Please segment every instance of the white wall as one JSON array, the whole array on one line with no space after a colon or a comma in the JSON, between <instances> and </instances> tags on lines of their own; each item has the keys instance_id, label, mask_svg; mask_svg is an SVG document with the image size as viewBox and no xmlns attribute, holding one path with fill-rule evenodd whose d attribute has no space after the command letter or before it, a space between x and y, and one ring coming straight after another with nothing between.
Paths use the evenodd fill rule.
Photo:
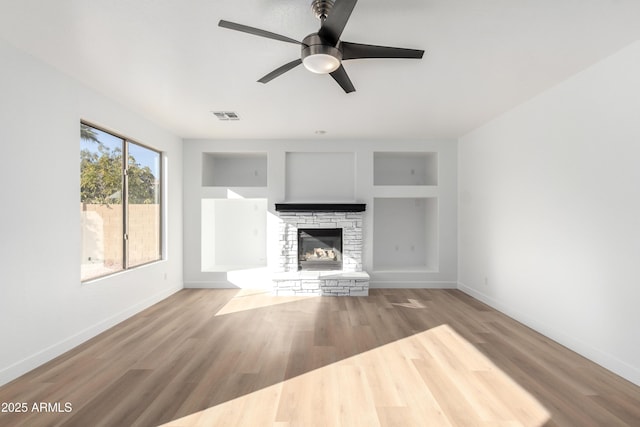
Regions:
<instances>
[{"instance_id":1,"label":"white wall","mask_svg":"<svg viewBox=\"0 0 640 427\"><path fill-rule=\"evenodd\" d=\"M355 189L356 184L355 171L356 166L355 159L355 153L351 152L288 152L285 156L286 173L285 200L296 202L351 202L356 200Z\"/></svg>"},{"instance_id":2,"label":"white wall","mask_svg":"<svg viewBox=\"0 0 640 427\"><path fill-rule=\"evenodd\" d=\"M179 139L111 101L0 40L0 139L2 146L0 230L0 322L2 333L0 339L0 385L56 356L142 309L182 288L182 147ZM81 119L89 120L166 152L168 181L165 244L167 260L84 285L80 282L79 129Z\"/></svg>"},{"instance_id":3,"label":"white wall","mask_svg":"<svg viewBox=\"0 0 640 427\"><path fill-rule=\"evenodd\" d=\"M273 204L284 202L358 202L367 204L363 225L364 239L363 268L371 275L371 287L457 287L457 281L457 159L457 144L452 141L397 141L393 140L353 141L319 139L302 141L278 140L186 140L184 148L184 212L185 216L184 241L184 281L186 287L218 287L271 286L270 270L276 269L279 249L278 240L278 216ZM211 204L206 200L227 197L263 198L267 200L267 262L264 268L228 271L215 270L202 263L202 231L209 233L211 223L203 225L202 210ZM374 220L373 216L375 199L402 198L415 200L429 197L439 199L432 209L422 208L422 212L432 213L437 230L433 231L427 226L429 236L433 236L433 253L426 251L435 264L416 268L397 268L392 271L377 271L373 264ZM263 188L228 188L203 186L203 154L216 152L266 153L268 158L267 185ZM374 186L374 152L437 152L438 185L415 188L408 186ZM394 246L393 242L379 242L375 244Z\"/></svg>"},{"instance_id":4,"label":"white wall","mask_svg":"<svg viewBox=\"0 0 640 427\"><path fill-rule=\"evenodd\" d=\"M477 130L461 138L459 146L459 279L462 289L634 382L640 385L640 279L640 83L640 42L636 42L613 56L591 67Z\"/></svg>"}]
</instances>

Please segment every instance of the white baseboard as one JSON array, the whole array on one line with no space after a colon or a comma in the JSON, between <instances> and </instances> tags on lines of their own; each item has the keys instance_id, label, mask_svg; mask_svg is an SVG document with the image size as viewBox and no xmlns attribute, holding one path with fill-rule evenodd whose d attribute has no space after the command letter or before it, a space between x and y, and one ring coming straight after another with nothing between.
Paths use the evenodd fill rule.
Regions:
<instances>
[{"instance_id":1,"label":"white baseboard","mask_svg":"<svg viewBox=\"0 0 640 427\"><path fill-rule=\"evenodd\" d=\"M201 282L184 282L184 289L239 289L239 287L234 285L227 281L205 281Z\"/></svg>"},{"instance_id":2,"label":"white baseboard","mask_svg":"<svg viewBox=\"0 0 640 427\"><path fill-rule=\"evenodd\" d=\"M512 309L507 305L477 290L459 282L458 289L467 294L516 320L577 353L635 384L640 386L640 368L634 366L614 356L594 347L572 337L544 323L540 322L521 312L516 311Z\"/></svg>"},{"instance_id":3,"label":"white baseboard","mask_svg":"<svg viewBox=\"0 0 640 427\"><path fill-rule=\"evenodd\" d=\"M182 289L182 286L162 291L116 314L65 339L0 370L0 386L9 382L55 358L127 319L147 308L167 298Z\"/></svg>"}]
</instances>

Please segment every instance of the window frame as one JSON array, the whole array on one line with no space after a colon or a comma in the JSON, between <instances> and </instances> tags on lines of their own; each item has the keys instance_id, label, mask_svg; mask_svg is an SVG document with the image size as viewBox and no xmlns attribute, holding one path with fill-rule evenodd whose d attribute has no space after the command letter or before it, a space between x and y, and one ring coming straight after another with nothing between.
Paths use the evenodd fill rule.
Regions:
<instances>
[{"instance_id":1,"label":"window frame","mask_svg":"<svg viewBox=\"0 0 640 427\"><path fill-rule=\"evenodd\" d=\"M85 284L128 271L165 260L164 239L164 233L165 229L164 222L164 193L165 189L164 174L164 152L160 150L127 137L119 133L85 120L80 120L80 126L86 126L105 133L122 140L122 161L121 165L122 181L121 196L122 216L122 269L117 271L111 272L88 278L83 279L81 273L81 283ZM158 154L159 158L158 167L158 206L158 252L159 256L157 259L132 266L129 265L129 203L128 184L129 178L128 174L129 162L129 144L133 144Z\"/></svg>"}]
</instances>

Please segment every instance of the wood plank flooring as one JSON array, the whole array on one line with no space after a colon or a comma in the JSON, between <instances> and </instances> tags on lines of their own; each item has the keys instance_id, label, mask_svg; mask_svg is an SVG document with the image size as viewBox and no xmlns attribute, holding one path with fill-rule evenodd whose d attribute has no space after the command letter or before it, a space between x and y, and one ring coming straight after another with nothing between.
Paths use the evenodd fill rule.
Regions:
<instances>
[{"instance_id":1,"label":"wood plank flooring","mask_svg":"<svg viewBox=\"0 0 640 427\"><path fill-rule=\"evenodd\" d=\"M457 290L373 290L369 297L274 297L261 291L231 290L184 290L16 380L0 388L0 402L28 403L28 413L0 413L0 426L279 426L626 426L640 426L640 388L628 382ZM71 412L34 412L31 407L37 402L71 404Z\"/></svg>"}]
</instances>

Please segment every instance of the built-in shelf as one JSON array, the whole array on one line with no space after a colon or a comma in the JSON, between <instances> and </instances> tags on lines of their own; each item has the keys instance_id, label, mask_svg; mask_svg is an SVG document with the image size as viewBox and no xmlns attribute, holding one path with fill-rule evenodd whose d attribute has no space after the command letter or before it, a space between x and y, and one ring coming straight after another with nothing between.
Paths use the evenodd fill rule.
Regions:
<instances>
[{"instance_id":1,"label":"built-in shelf","mask_svg":"<svg viewBox=\"0 0 640 427\"><path fill-rule=\"evenodd\" d=\"M211 186L201 187L201 199L253 199L266 198L268 193L267 187L241 187L219 186L214 187Z\"/></svg>"},{"instance_id":2,"label":"built-in shelf","mask_svg":"<svg viewBox=\"0 0 640 427\"><path fill-rule=\"evenodd\" d=\"M374 160L374 174L373 178L375 186L434 186L438 185L438 160L437 153L433 152L375 152L373 156Z\"/></svg>"},{"instance_id":3,"label":"built-in shelf","mask_svg":"<svg viewBox=\"0 0 640 427\"><path fill-rule=\"evenodd\" d=\"M434 197L430 198L374 198L373 209L374 216L373 221L374 230L373 237L373 262L375 271L438 271L438 199Z\"/></svg>"},{"instance_id":4,"label":"built-in shelf","mask_svg":"<svg viewBox=\"0 0 640 427\"><path fill-rule=\"evenodd\" d=\"M214 187L267 187L267 153L253 153L211 152L203 153L202 162L202 185Z\"/></svg>"}]
</instances>

